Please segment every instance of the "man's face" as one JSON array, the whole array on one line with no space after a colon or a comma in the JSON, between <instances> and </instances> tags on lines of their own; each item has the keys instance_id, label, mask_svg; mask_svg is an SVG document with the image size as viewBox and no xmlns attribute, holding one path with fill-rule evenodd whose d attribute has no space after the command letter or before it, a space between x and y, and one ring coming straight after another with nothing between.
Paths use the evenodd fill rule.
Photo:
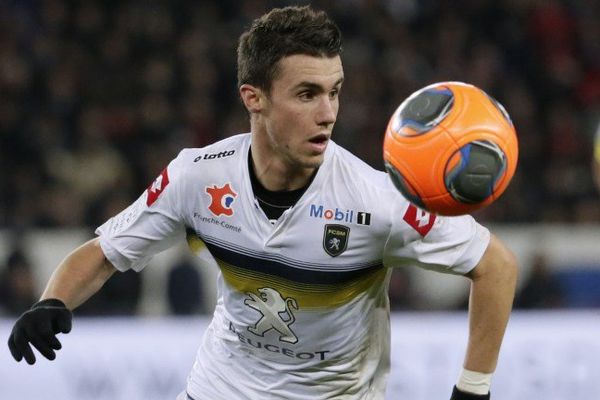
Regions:
<instances>
[{"instance_id":1,"label":"man's face","mask_svg":"<svg viewBox=\"0 0 600 400\"><path fill-rule=\"evenodd\" d=\"M315 168L321 165L338 113L339 103L338 97L343 79L343 70L340 57L314 57L306 55L294 55L280 59L278 73L274 80L262 114L265 131L265 139L268 143L267 147L271 153L270 157L277 157L290 168Z\"/></svg>"}]
</instances>

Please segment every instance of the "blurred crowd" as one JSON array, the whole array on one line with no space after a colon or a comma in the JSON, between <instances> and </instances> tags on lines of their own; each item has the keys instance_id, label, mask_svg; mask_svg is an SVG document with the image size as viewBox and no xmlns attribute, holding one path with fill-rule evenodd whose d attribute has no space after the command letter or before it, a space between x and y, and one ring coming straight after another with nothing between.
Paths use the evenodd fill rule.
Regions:
<instances>
[{"instance_id":1,"label":"blurred crowd","mask_svg":"<svg viewBox=\"0 0 600 400\"><path fill-rule=\"evenodd\" d=\"M248 118L238 98L236 79L236 40L255 17L274 6L309 3L300 1L234 0L194 1L0 0L0 211L0 227L18 231L34 228L97 226L133 201L182 147L198 147L249 129ZM600 115L600 2L583 0L333 0L311 2L314 7L325 9L339 24L345 38L343 60L346 75L334 140L381 170L381 149L383 134L390 115L406 96L423 86L437 81L456 80L477 84L505 105L517 129L520 145L519 167L511 186L498 202L475 215L481 222L552 222L575 223L600 222L600 203L591 175L592 140ZM17 251L5 270L22 274L25 257ZM409 284L399 278L395 285L401 288ZM408 298L397 302L411 305Z\"/></svg>"},{"instance_id":2,"label":"blurred crowd","mask_svg":"<svg viewBox=\"0 0 600 400\"><path fill-rule=\"evenodd\" d=\"M250 128L236 90L236 39L255 17L271 7L303 2L254 0L186 1L0 1L0 187L0 228L96 226L134 200L181 147L201 146ZM435 81L458 80L475 83L501 101L511 114L520 138L520 160L516 176L503 199L477 216L485 222L600 222L600 207L590 171L594 127L600 112L600 3L586 0L478 0L428 1L404 0L313 1L313 6L327 9L341 27L345 38L343 55L346 77L334 139L376 167L381 169L381 141L389 116L404 98L418 88Z\"/></svg>"}]
</instances>

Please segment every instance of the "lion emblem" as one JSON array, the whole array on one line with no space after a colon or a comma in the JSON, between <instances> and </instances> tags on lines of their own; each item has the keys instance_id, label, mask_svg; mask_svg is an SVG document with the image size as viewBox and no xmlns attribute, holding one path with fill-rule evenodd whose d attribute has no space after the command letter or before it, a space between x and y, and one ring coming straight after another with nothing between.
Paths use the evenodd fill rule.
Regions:
<instances>
[{"instance_id":1,"label":"lion emblem","mask_svg":"<svg viewBox=\"0 0 600 400\"><path fill-rule=\"evenodd\" d=\"M245 299L244 304L259 312L262 316L254 325L247 328L251 333L263 337L264 333L272 329L280 333L279 339L280 341L294 344L298 342L298 338L290 328L289 326L294 323L295 317L291 310L298 310L297 300L289 297L284 299L280 293L274 289L270 288L261 288L257 290L261 296L249 292L246 294L250 297Z\"/></svg>"},{"instance_id":2,"label":"lion emblem","mask_svg":"<svg viewBox=\"0 0 600 400\"><path fill-rule=\"evenodd\" d=\"M339 244L340 246L341 240L337 238L333 238L329 240L330 248L332 250L339 251L340 249Z\"/></svg>"}]
</instances>

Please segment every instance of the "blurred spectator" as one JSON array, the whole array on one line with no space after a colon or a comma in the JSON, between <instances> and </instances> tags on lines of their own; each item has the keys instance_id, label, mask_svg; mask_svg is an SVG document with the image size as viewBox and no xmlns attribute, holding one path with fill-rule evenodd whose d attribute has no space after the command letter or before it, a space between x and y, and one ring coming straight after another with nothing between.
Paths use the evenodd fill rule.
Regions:
<instances>
[{"instance_id":1,"label":"blurred spectator","mask_svg":"<svg viewBox=\"0 0 600 400\"><path fill-rule=\"evenodd\" d=\"M390 308L392 311L413 310L420 307L416 300L413 285L411 285L410 274L405 268L395 268L392 272L388 292L389 292Z\"/></svg>"},{"instance_id":2,"label":"blurred spectator","mask_svg":"<svg viewBox=\"0 0 600 400\"><path fill-rule=\"evenodd\" d=\"M170 311L176 315L188 315L200 313L204 311L202 287L202 281L201 276L196 267L188 258L184 258L171 268L168 275L167 292Z\"/></svg>"},{"instance_id":3,"label":"blurred spectator","mask_svg":"<svg viewBox=\"0 0 600 400\"><path fill-rule=\"evenodd\" d=\"M8 256L3 269L0 269L0 309L11 315L19 315L31 307L31 305L37 301L35 293L32 267L27 257L21 249L17 248Z\"/></svg>"},{"instance_id":4,"label":"blurred spectator","mask_svg":"<svg viewBox=\"0 0 600 400\"><path fill-rule=\"evenodd\" d=\"M117 272L106 282L101 291L96 294L81 306L77 308L76 313L80 315L88 315L92 316L105 315L133 315L137 313L141 293L142 275L132 270L124 272Z\"/></svg>"},{"instance_id":5,"label":"blurred spectator","mask_svg":"<svg viewBox=\"0 0 600 400\"><path fill-rule=\"evenodd\" d=\"M594 181L597 189L600 193L600 123L599 121L597 128L594 143L594 151L593 149L594 155L592 161L592 168L594 176Z\"/></svg>"},{"instance_id":6,"label":"blurred spectator","mask_svg":"<svg viewBox=\"0 0 600 400\"><path fill-rule=\"evenodd\" d=\"M527 277L527 281L518 294L515 303L516 308L530 309L547 308L556 308L564 306L564 298L561 286L555 275L553 275L548 266L545 257L541 255L535 255L532 262L530 275Z\"/></svg>"}]
</instances>

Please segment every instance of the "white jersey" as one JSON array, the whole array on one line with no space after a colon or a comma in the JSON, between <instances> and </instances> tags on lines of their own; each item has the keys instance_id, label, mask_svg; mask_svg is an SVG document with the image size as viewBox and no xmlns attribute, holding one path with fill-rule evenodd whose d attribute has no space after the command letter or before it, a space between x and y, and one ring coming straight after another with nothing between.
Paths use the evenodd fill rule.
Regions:
<instances>
[{"instance_id":1,"label":"white jersey","mask_svg":"<svg viewBox=\"0 0 600 400\"><path fill-rule=\"evenodd\" d=\"M272 225L254 197L248 167L250 133L231 137L204 148L183 150L136 202L97 229L104 254L118 270L141 270L153 255L171 245L185 230L191 248L197 251L206 247L219 266L218 299L213 319L203 338L187 386L188 396L195 400L280 399L292 400L345 399L383 399L389 366L389 306L387 290L391 267L418 266L450 273L465 274L477 264L489 242L489 232L470 217L436 217L413 206L396 190L386 173L375 170L333 142L327 148L323 164L302 197Z\"/></svg>"}]
</instances>

